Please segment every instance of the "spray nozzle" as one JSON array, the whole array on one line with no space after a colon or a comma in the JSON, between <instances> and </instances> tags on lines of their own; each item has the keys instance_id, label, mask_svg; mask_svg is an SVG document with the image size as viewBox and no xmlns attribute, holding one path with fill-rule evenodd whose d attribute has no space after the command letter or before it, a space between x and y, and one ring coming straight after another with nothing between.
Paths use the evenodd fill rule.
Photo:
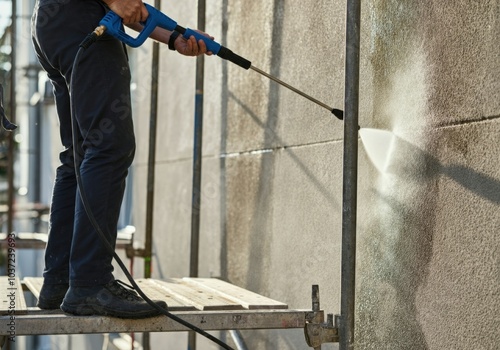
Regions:
<instances>
[{"instance_id":1,"label":"spray nozzle","mask_svg":"<svg viewBox=\"0 0 500 350\"><path fill-rule=\"evenodd\" d=\"M344 114L342 110L334 108L332 110L332 115L333 113L335 117L336 116L339 120L343 120L343 114Z\"/></svg>"}]
</instances>

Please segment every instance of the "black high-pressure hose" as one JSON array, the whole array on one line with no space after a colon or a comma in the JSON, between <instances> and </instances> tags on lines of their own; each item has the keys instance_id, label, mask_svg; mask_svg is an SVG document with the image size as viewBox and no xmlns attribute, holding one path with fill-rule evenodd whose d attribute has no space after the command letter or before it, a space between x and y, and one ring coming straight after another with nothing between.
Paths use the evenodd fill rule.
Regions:
<instances>
[{"instance_id":1,"label":"black high-pressure hose","mask_svg":"<svg viewBox=\"0 0 500 350\"><path fill-rule=\"evenodd\" d=\"M71 113L72 137L76 178L81 198L84 208L91 223L108 252L112 254L115 260L118 264L137 293L151 306L164 315L205 337L222 347L223 349L234 350L230 346L198 327L182 319L156 304L145 294L137 284L127 269L122 261L106 238L91 209L81 178L79 156L77 151L78 147L76 112L75 102L73 93L71 93ZM77 70L80 57L83 52L95 42L102 33L98 27L97 29L86 37L79 46L79 49L75 57L71 77L71 92L73 91L73 84L77 75Z\"/></svg>"}]
</instances>

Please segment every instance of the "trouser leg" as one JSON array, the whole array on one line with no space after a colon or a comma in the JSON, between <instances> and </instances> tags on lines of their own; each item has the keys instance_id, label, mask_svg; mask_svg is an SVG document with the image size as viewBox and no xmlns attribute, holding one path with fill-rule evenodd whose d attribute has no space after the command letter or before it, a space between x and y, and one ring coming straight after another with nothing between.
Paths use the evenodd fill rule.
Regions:
<instances>
[{"instance_id":1,"label":"trouser leg","mask_svg":"<svg viewBox=\"0 0 500 350\"><path fill-rule=\"evenodd\" d=\"M69 284L82 286L108 283L112 278L112 256L103 246L89 220L74 181L74 172L71 168L69 152L73 146L71 139L71 114L68 101L68 90L71 85L78 124L78 145L82 187L97 221L114 248L116 239L117 221L122 200L126 175L134 155L135 143L130 107L130 75L126 54L123 46L119 41L107 36L86 50L82 56L74 83L70 84L73 61L79 44L88 32L92 31L104 14L104 10L99 2L75 0L59 4L49 4L38 9L35 22L34 40L42 64L47 70L54 84L58 114L61 124L61 138L67 152L61 157L63 164L58 171L53 197L52 224L46 258L45 277L50 279L52 269L62 271L68 266L61 261L69 257ZM71 232L65 232L70 216L56 220L56 211L69 211L68 205L71 201L73 195L74 223ZM57 73L64 78L65 84L58 84Z\"/></svg>"}]
</instances>

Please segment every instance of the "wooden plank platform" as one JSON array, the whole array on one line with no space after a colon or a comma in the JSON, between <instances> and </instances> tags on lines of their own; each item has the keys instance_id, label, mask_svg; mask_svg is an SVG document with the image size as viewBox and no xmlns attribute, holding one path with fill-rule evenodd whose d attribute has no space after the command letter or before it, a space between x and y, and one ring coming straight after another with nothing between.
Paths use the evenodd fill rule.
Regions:
<instances>
[{"instance_id":1,"label":"wooden plank platform","mask_svg":"<svg viewBox=\"0 0 500 350\"><path fill-rule=\"evenodd\" d=\"M249 310L256 309L287 309L288 305L262 296L258 294L215 278L190 278L186 277L182 279L187 283L198 287L200 291L208 291L217 295L220 295L240 305L244 308Z\"/></svg>"},{"instance_id":2,"label":"wooden plank platform","mask_svg":"<svg viewBox=\"0 0 500 350\"><path fill-rule=\"evenodd\" d=\"M313 317L323 317L323 311L314 313L310 310L289 310L286 304L265 297L218 279L202 278L171 278L166 280L140 279L136 281L147 296L153 299L166 300L170 312L199 327L206 330L267 329L302 328ZM46 311L35 307L27 307L24 298L18 298L15 307L15 335L59 334L109 333L120 332L162 332L187 331L185 327L165 316L161 316L139 320L135 320L98 316L74 316L65 314L59 310ZM16 280L14 294L22 296L23 285L37 298L43 281L43 278L25 278L22 283ZM12 334L8 322L10 320L9 307L10 300L2 300L3 307L0 311L0 336ZM0 296L5 299L8 289L12 287L8 277L0 277Z\"/></svg>"},{"instance_id":3,"label":"wooden plank platform","mask_svg":"<svg viewBox=\"0 0 500 350\"><path fill-rule=\"evenodd\" d=\"M45 249L48 239L48 233L24 232L19 232L15 234L15 249ZM131 244L136 230L134 226L127 226L117 231L116 249L122 249ZM3 232L0 232L0 247L8 247L7 234Z\"/></svg>"},{"instance_id":4,"label":"wooden plank platform","mask_svg":"<svg viewBox=\"0 0 500 350\"><path fill-rule=\"evenodd\" d=\"M0 315L25 314L27 313L27 308L22 287L19 279L15 277L2 276L0 279L0 290L2 294L0 296Z\"/></svg>"},{"instance_id":5,"label":"wooden plank platform","mask_svg":"<svg viewBox=\"0 0 500 350\"><path fill-rule=\"evenodd\" d=\"M46 245L48 236L46 233L18 232L15 236L15 249L44 249ZM0 244L3 248L8 246L7 235L6 233L0 233Z\"/></svg>"}]
</instances>

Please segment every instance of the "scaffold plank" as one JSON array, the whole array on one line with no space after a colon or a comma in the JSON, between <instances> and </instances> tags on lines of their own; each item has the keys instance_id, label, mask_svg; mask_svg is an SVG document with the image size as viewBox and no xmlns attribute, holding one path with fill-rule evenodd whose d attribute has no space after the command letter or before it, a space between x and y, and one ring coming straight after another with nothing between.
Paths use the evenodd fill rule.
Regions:
<instances>
[{"instance_id":1,"label":"scaffold plank","mask_svg":"<svg viewBox=\"0 0 500 350\"><path fill-rule=\"evenodd\" d=\"M169 309L173 311L183 311L194 310L197 309L193 306L185 303L181 300L176 299L176 298L169 294L163 289L159 286L148 279L138 279L136 282L146 295L151 299L164 300L167 304ZM23 282L33 295L38 299L39 295L43 282L43 277L27 277L23 279Z\"/></svg>"},{"instance_id":2,"label":"scaffold plank","mask_svg":"<svg viewBox=\"0 0 500 350\"><path fill-rule=\"evenodd\" d=\"M167 293L177 299L182 301L187 305L191 305L200 310L236 310L245 308L242 305L232 300L207 289L200 288L196 285L186 283L182 278L169 278L162 280L150 280L155 284L162 288Z\"/></svg>"},{"instance_id":3,"label":"scaffold plank","mask_svg":"<svg viewBox=\"0 0 500 350\"><path fill-rule=\"evenodd\" d=\"M20 232L15 234L15 249L42 249L46 246L48 234L44 233ZM0 233L0 245L3 247L8 247L9 245L7 239L8 235L5 233Z\"/></svg>"},{"instance_id":4,"label":"scaffold plank","mask_svg":"<svg viewBox=\"0 0 500 350\"><path fill-rule=\"evenodd\" d=\"M307 321L311 319L312 310L288 310L286 304L267 298L217 279L171 278L166 280L138 279L137 282L146 295L153 299L158 299L167 301L171 313L204 330L229 330L303 328ZM125 332L169 332L188 331L185 327L166 316L161 316L138 320L99 316L76 316L65 314L60 310L42 310L36 307L26 307L21 283L18 279L10 280L8 276L0 277L0 288L3 294L2 304L3 308L0 312L0 336L52 334L120 333ZM41 277L26 277L23 281L24 285L38 298L43 281ZM15 314L14 320L8 311L11 301L7 296L10 288L14 288L12 292L15 297ZM324 312L314 312L315 318Z\"/></svg>"},{"instance_id":5,"label":"scaffold plank","mask_svg":"<svg viewBox=\"0 0 500 350\"><path fill-rule=\"evenodd\" d=\"M136 281L145 294L151 299L156 299L165 301L170 311L209 310L276 309L284 309L288 308L287 304L271 299L221 280L213 278L169 278L164 280L148 279L139 279ZM37 299L43 282L43 278L39 277L27 277L22 281Z\"/></svg>"},{"instance_id":6,"label":"scaffold plank","mask_svg":"<svg viewBox=\"0 0 500 350\"><path fill-rule=\"evenodd\" d=\"M27 277L23 279L23 282L31 293L33 294L36 299L40 299L39 298L40 291L43 283L43 277Z\"/></svg>"},{"instance_id":7,"label":"scaffold plank","mask_svg":"<svg viewBox=\"0 0 500 350\"><path fill-rule=\"evenodd\" d=\"M27 312L27 308L22 287L19 278L15 277L2 276L0 279L0 315L14 315L23 314Z\"/></svg>"},{"instance_id":8,"label":"scaffold plank","mask_svg":"<svg viewBox=\"0 0 500 350\"><path fill-rule=\"evenodd\" d=\"M194 306L189 303L187 303L183 300L180 300L173 295L170 294L162 288L158 284L154 283L154 280L148 279L138 279L136 282L143 291L150 299L155 300L162 300L166 302L170 311L182 311L197 310Z\"/></svg>"},{"instance_id":9,"label":"scaffold plank","mask_svg":"<svg viewBox=\"0 0 500 350\"><path fill-rule=\"evenodd\" d=\"M284 309L289 308L287 304L268 298L253 292L237 286L216 278L194 278L186 277L182 279L189 284L192 284L203 290L207 290L222 296L239 304L248 309Z\"/></svg>"}]
</instances>

